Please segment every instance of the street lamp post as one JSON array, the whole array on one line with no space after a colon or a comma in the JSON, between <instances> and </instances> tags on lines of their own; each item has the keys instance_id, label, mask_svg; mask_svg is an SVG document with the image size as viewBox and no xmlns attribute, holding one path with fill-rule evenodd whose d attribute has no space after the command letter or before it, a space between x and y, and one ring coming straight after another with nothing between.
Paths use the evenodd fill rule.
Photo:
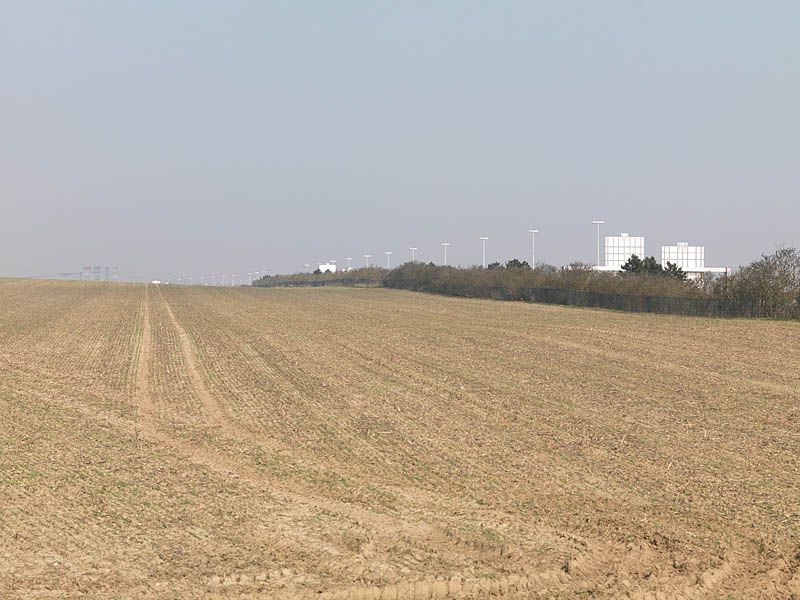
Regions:
<instances>
[{"instance_id":1,"label":"street lamp post","mask_svg":"<svg viewBox=\"0 0 800 600\"><path fill-rule=\"evenodd\" d=\"M482 263L483 269L486 269L486 241L490 238L486 237L482 237L478 238L482 241Z\"/></svg>"},{"instance_id":2,"label":"street lamp post","mask_svg":"<svg viewBox=\"0 0 800 600\"><path fill-rule=\"evenodd\" d=\"M446 242L442 242L441 244L443 248L444 252L444 266L447 266L447 247L451 244Z\"/></svg>"},{"instance_id":3,"label":"street lamp post","mask_svg":"<svg viewBox=\"0 0 800 600\"><path fill-rule=\"evenodd\" d=\"M537 229L530 229L528 230L532 235L532 255L531 270L535 269L535 234L539 232L539 230Z\"/></svg>"},{"instance_id":4,"label":"street lamp post","mask_svg":"<svg viewBox=\"0 0 800 600\"><path fill-rule=\"evenodd\" d=\"M597 226L597 244L596 265L599 269L600 266L600 226L606 222L603 220L594 220L591 222Z\"/></svg>"}]
</instances>

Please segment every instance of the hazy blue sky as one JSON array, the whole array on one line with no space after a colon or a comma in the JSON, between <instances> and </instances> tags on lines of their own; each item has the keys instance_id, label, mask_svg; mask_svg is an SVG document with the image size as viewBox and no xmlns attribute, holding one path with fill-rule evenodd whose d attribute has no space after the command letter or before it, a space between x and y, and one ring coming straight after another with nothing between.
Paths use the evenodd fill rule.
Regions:
<instances>
[{"instance_id":1,"label":"hazy blue sky","mask_svg":"<svg viewBox=\"0 0 800 600\"><path fill-rule=\"evenodd\" d=\"M648 253L660 256L660 245L680 240L706 244L707 265L738 265L782 242L800 246L800 5L797 1L549 2L51 2L3 1L0 26L0 275L41 275L77 271L85 264L116 264L128 279L302 269L302 263L371 253L383 262L386 249L406 259L409 246L419 246L422 259L441 261L440 241L450 241L450 263L480 263L480 235L489 235L489 259L529 256L529 228L538 227L537 257L555 264L594 259L594 218L606 219L605 233L627 232L646 236Z\"/></svg>"}]
</instances>

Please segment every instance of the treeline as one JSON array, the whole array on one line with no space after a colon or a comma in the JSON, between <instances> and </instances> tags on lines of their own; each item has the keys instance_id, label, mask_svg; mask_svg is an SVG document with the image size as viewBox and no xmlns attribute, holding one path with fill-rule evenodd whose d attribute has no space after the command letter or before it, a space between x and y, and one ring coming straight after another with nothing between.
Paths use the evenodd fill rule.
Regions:
<instances>
[{"instance_id":1,"label":"treeline","mask_svg":"<svg viewBox=\"0 0 800 600\"><path fill-rule=\"evenodd\" d=\"M596 272L588 265L577 263L560 268L540 264L533 270L526 262L513 259L504 264L494 263L485 269L479 267L459 268L419 263L407 263L389 272L382 283L387 287L466 297L537 301L648 311L717 316L759 316L779 318L800 318L800 252L796 249L782 247L772 254L765 255L732 275L688 280L683 272L672 264L665 269L655 266L652 256L644 259L632 258L620 272Z\"/></svg>"},{"instance_id":2,"label":"treeline","mask_svg":"<svg viewBox=\"0 0 800 600\"><path fill-rule=\"evenodd\" d=\"M504 265L492 265L486 269L479 267L461 268L420 263L407 263L389 272L383 282L385 287L437 293L455 296L493 298L509 300L527 300L530 288L561 289L617 294L688 297L699 294L699 290L684 281L670 278L638 274L620 274L593 271L591 266L578 263L562 268L542 265L532 270L526 262L513 259Z\"/></svg>"},{"instance_id":3,"label":"treeline","mask_svg":"<svg viewBox=\"0 0 800 600\"><path fill-rule=\"evenodd\" d=\"M741 268L732 276L716 279L709 288L709 293L714 297L724 299L739 299L755 301L761 305L766 316L781 318L800 318L800 250L790 247L779 247L773 254L764 254L758 259L746 266Z\"/></svg>"},{"instance_id":4,"label":"treeline","mask_svg":"<svg viewBox=\"0 0 800 600\"><path fill-rule=\"evenodd\" d=\"M352 269L348 271L342 271L335 273L328 272L298 273L287 275L267 275L253 282L253 287L308 287L331 286L339 285L344 286L381 286L388 270L378 267Z\"/></svg>"},{"instance_id":5,"label":"treeline","mask_svg":"<svg viewBox=\"0 0 800 600\"><path fill-rule=\"evenodd\" d=\"M504 263L492 263L485 269L478 267L462 268L414 262L408 262L392 270L374 267L335 273L299 273L291 275L265 276L252 284L259 287L344 285L380 286L464 297L532 301L639 311L715 316L800 318L800 250L781 246L773 254L765 254L732 275L688 280L683 272L672 264L663 270L652 257L634 257L617 273L594 271L590 265L576 263L560 268L539 264L533 270L527 262L513 259Z\"/></svg>"}]
</instances>

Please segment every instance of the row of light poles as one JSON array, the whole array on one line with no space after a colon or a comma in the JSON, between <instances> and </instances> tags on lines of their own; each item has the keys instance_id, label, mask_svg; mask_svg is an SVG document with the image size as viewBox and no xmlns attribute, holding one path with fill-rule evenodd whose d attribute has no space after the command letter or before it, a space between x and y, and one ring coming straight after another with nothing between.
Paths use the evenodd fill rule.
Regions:
<instances>
[{"instance_id":1,"label":"row of light poles","mask_svg":"<svg viewBox=\"0 0 800 600\"><path fill-rule=\"evenodd\" d=\"M482 236L478 238L482 243L482 265L484 269L487 267L486 258L486 241L490 240L488 236ZM535 265L535 234L540 231L537 229L530 229L529 231L532 235L532 265ZM443 249L443 264L447 267L447 248L452 244L449 242L440 242ZM419 247L409 247L411 254L412 262L416 262L416 252ZM387 258L387 269L391 268L391 263L390 258L393 253L392 251L384 251ZM369 267L369 259L373 256L369 254L364 254L365 263L365 267ZM350 259L348 257L348 268Z\"/></svg>"},{"instance_id":2,"label":"row of light poles","mask_svg":"<svg viewBox=\"0 0 800 600\"><path fill-rule=\"evenodd\" d=\"M534 268L536 263L535 260L535 234L540 232L538 229L529 229L528 232L532 234L532 253L531 268ZM482 236L479 238L482 242L482 265L485 270L487 266L486 259L486 242L489 238L485 236ZM446 264L446 251L445 254L445 266Z\"/></svg>"},{"instance_id":3,"label":"row of light poles","mask_svg":"<svg viewBox=\"0 0 800 600\"><path fill-rule=\"evenodd\" d=\"M237 285L250 284L255 280L267 274L268 270L252 271L242 275L234 274L208 275L202 275L197 278L190 276L176 278L176 280L170 279L166 281L171 283L175 282L179 285L223 286L233 286Z\"/></svg>"},{"instance_id":4,"label":"row of light poles","mask_svg":"<svg viewBox=\"0 0 800 600\"><path fill-rule=\"evenodd\" d=\"M384 253L386 256L387 269L391 269L391 256L393 253L393 251L385 251ZM416 259L415 254L418 249L417 247L410 247L409 249L412 254L412 262L415 262ZM363 256L365 260L365 267L369 267L369 259L373 256L370 254L364 254ZM349 261L352 260L348 258L348 269L350 264Z\"/></svg>"},{"instance_id":5,"label":"row of light poles","mask_svg":"<svg viewBox=\"0 0 800 600\"><path fill-rule=\"evenodd\" d=\"M199 276L200 285L213 285L232 286L236 285L236 274L227 275L223 274L219 276ZM593 220L592 224L596 226L597 232L596 265L600 267L600 227L607 222L603 220ZM531 235L531 268L535 268L536 262L535 239L539 229L529 229L528 231ZM269 272L267 270L247 272L247 278L238 280L240 285L246 280L248 284ZM486 255L486 242L490 240L488 236L480 236L479 239L482 243L482 265L485 270L487 266ZM440 242L443 249L443 264L447 267L447 250L451 242ZM176 279L179 284L195 285L193 277L181 277ZM387 269L391 269L391 261L392 251L385 251ZM416 252L420 249L416 247L409 247L412 262L416 262ZM369 267L371 254L364 254L365 267ZM352 257L346 257L348 271L351 267ZM303 264L308 270L312 266L308 263ZM334 263L337 261L328 261Z\"/></svg>"},{"instance_id":6,"label":"row of light poles","mask_svg":"<svg viewBox=\"0 0 800 600\"><path fill-rule=\"evenodd\" d=\"M535 246L536 234L541 231L537 229L529 229L528 231L531 235L532 246L531 247L531 268L535 268L536 262L536 253ZM597 226L597 251L596 264L600 266L600 226L606 222L603 220L593 220L592 223ZM482 265L484 269L487 267L486 256L486 243L490 238L487 236L480 236L479 239L482 243ZM443 264L447 267L447 248L452 244L449 242L440 242L443 249ZM392 251L385 251L387 265L387 269L391 268L391 259ZM416 252L419 247L410 247L412 262L416 262ZM365 267L369 267L369 260L373 255L364 253ZM349 270L351 258L347 258ZM305 267L311 267L307 263Z\"/></svg>"}]
</instances>

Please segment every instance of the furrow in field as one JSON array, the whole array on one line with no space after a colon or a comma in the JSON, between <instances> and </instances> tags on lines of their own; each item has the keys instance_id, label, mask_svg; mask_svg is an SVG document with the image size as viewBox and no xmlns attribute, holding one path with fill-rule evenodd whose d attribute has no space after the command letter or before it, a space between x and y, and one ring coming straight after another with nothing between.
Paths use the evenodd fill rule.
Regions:
<instances>
[{"instance_id":1,"label":"furrow in field","mask_svg":"<svg viewBox=\"0 0 800 600\"><path fill-rule=\"evenodd\" d=\"M334 509L341 512L344 508L344 512L354 515L354 517L368 522L375 520L377 515L361 510L359 510L355 507L343 505L339 502L332 505L336 508ZM391 539L397 539L398 532L407 528L407 525L395 521L393 524L385 523L374 528L375 532L382 531L391 532L395 532L386 539L382 544L387 545L392 544ZM316 502L323 506L330 505L330 502L321 498L323 497L317 497ZM442 538L437 543L440 547L443 542L448 546L453 542ZM230 401L237 399L235 394L227 394L226 397ZM378 541L382 537L386 537L374 532L376 539L374 542ZM503 520L508 520L508 515L504 515L499 518ZM216 329L212 327L209 331L213 332ZM445 548L440 548L437 553L441 552ZM175 294L175 292L171 290L170 294ZM460 536L455 536L456 541ZM455 511L460 509L454 507ZM382 516L380 520L385 519ZM409 530L413 531L414 527ZM502 551L498 554L502 555ZM498 544L498 550L500 547ZM458 551L459 553L463 551Z\"/></svg>"},{"instance_id":2,"label":"furrow in field","mask_svg":"<svg viewBox=\"0 0 800 600\"><path fill-rule=\"evenodd\" d=\"M149 390L150 380L150 366L152 359L152 338L150 320L149 295L149 286L145 285L145 292L141 311L142 317L141 335L136 364L135 389L139 415L139 421L143 427L150 431L154 429L155 415L155 403Z\"/></svg>"},{"instance_id":3,"label":"furrow in field","mask_svg":"<svg viewBox=\"0 0 800 600\"><path fill-rule=\"evenodd\" d=\"M438 557L441 561L442 543L450 548L448 560L453 561L453 565L468 565L479 558L487 549L481 544L482 551L476 552L461 538L448 539L420 524L414 524L409 520L390 517L345 504L319 498L311 498L277 489L271 480L256 468L249 467L240 460L233 459L210 445L204 446L151 430L140 431L134 424L110 414L99 413L95 407L71 400L59 400L63 405L102 427L109 426L117 436L121 434L128 437L140 436L174 456L209 469L218 475L234 482L237 487L244 485L264 490L281 506L279 510L280 521L271 523L270 529L280 531L280 538L268 540L273 548L284 547L286 552L298 553L298 548L321 553L313 562L324 566L331 562L331 557L341 555L345 548L336 546L342 542L333 532L313 533L319 526L311 528L312 534L302 532L317 520L316 514L336 515L345 522L357 523L356 531L348 531L353 525L345 528L345 534L368 540L373 552L386 552L386 560L417 569L421 566L422 556ZM94 524L88 529L79 533L99 541L103 539L102 529ZM235 579L262 585L253 573ZM62 552L67 549L59 542L49 549L56 562L61 555L55 550L60 545ZM158 514L140 513L139 519L158 521ZM208 584L212 590L222 578L210 577ZM27 389L25 393L40 397L44 401L55 401ZM57 529L58 516L54 515L48 528ZM307 582L307 577L297 571L296 582ZM421 557L408 561L403 560L404 554ZM106 504L104 511L117 512L118 509ZM498 558L502 558L504 549L497 545ZM357 558L352 573L360 572ZM287 540L296 540L293 545L285 546ZM543 529L539 535L549 535ZM552 541L560 539L553 534Z\"/></svg>"},{"instance_id":4,"label":"furrow in field","mask_svg":"<svg viewBox=\"0 0 800 600\"><path fill-rule=\"evenodd\" d=\"M201 403L211 425L227 430L231 429L230 420L224 408L208 390L195 357L192 341L185 330L177 320L173 311L160 289L159 294L172 326L177 333L186 371L197 398Z\"/></svg>"},{"instance_id":5,"label":"furrow in field","mask_svg":"<svg viewBox=\"0 0 800 600\"><path fill-rule=\"evenodd\" d=\"M800 505L797 372L788 367L797 355L796 324L702 320L443 298L388 290L265 290L0 282L0 596L337 598L620 597L789 597L798 591ZM743 343L726 351L726 339Z\"/></svg>"},{"instance_id":6,"label":"furrow in field","mask_svg":"<svg viewBox=\"0 0 800 600\"><path fill-rule=\"evenodd\" d=\"M271 370L275 370L274 362L282 363L286 364L286 358L282 359L280 357L280 353L276 352L274 343L268 343L269 352L266 356L270 356L273 360L273 364L269 365ZM231 331L235 329L235 325L229 322L224 323L226 324L218 326L228 331ZM204 323L199 329L206 331L211 331L215 328L209 323ZM235 314L236 312L233 307L226 306L224 311L219 314ZM336 371L340 365L335 362L328 362L332 370ZM238 331L236 334L236 339L246 339L246 336L242 337L242 332ZM266 340L262 337L260 340L259 350L264 347L264 343ZM327 391L327 395L330 400L330 388L327 384L323 386ZM256 322L258 319L252 318L247 321L251 324L247 327L253 327L252 323ZM235 392L228 397L232 400L237 400ZM375 372L374 365L373 363L370 370L374 378ZM251 364L249 368L258 368L258 364ZM336 349L337 353L341 351L341 344ZM326 356L326 359L321 361L322 363L331 358ZM214 321L215 317L211 317L209 321ZM306 339L306 336L298 336L302 339ZM398 365L394 364L394 368L396 371ZM289 375L290 380L294 378L293 376ZM207 312L203 310L203 314L207 314ZM316 378L317 383L319 383L318 378ZM305 410L303 414L308 414Z\"/></svg>"},{"instance_id":7,"label":"furrow in field","mask_svg":"<svg viewBox=\"0 0 800 600\"><path fill-rule=\"evenodd\" d=\"M365 524L370 522L377 521L374 526L369 526L370 530L374 531L373 536L382 531L393 531L396 537L399 531L407 530L411 533L418 528L407 523L399 522L395 519L388 519L384 516L339 502L333 502L318 496L312 501L314 505L341 514L347 514ZM168 442L173 449L177 449L184 453L194 452L203 457L205 462L218 468L227 469L229 473L251 480L256 476L256 471L244 464L242 460L232 460L224 454L209 447L202 447L176 439L172 439ZM295 500L300 496L294 495Z\"/></svg>"}]
</instances>

